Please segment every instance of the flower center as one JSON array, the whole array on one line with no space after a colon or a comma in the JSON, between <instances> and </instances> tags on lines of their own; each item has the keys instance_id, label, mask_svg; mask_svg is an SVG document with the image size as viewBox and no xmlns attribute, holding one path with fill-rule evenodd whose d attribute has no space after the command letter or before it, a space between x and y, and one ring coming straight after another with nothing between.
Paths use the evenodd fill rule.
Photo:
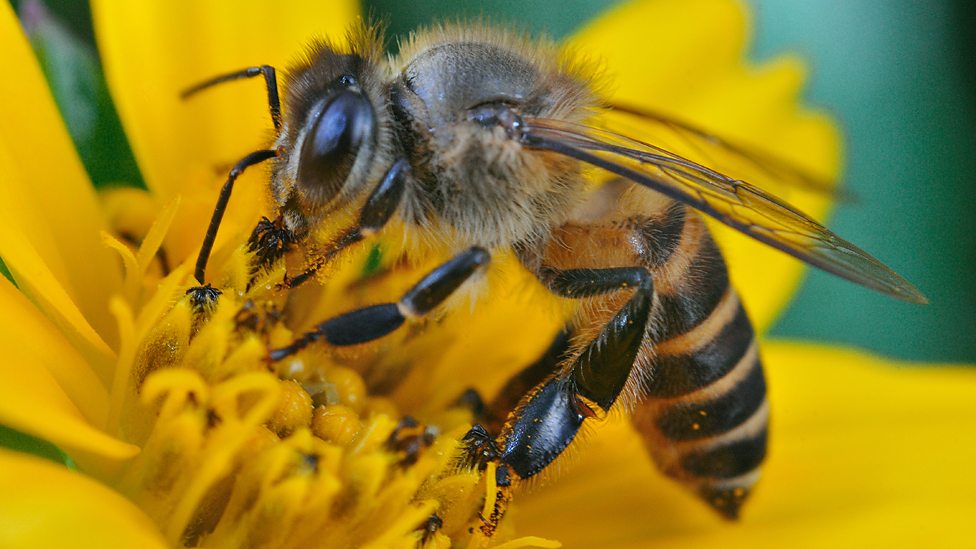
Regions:
<instances>
[{"instance_id":1,"label":"flower center","mask_svg":"<svg viewBox=\"0 0 976 549\"><path fill-rule=\"evenodd\" d=\"M286 345L310 325L338 312L378 299L400 286L397 268L375 269L375 258L354 257L329 276L327 285L309 284L294 290L282 288L285 265L282 260L265 272L252 273L253 253L242 246L223 262L212 287L180 294L181 272L165 273L158 291L127 330L133 352L125 368L131 381L120 408L122 433L144 450L121 474L121 490L146 510L173 542L188 546L352 546L370 542L385 546L413 545L433 537L458 540L475 536L486 491L480 472L456 466L459 442L473 421L470 409L455 403L423 410L423 421L402 413L397 401L409 400L400 381L418 361L409 347L421 330L406 330L389 341L339 350L312 346L277 363L268 359L268 350ZM391 346L408 350L389 354ZM151 320L153 310L163 312Z\"/></svg>"}]
</instances>

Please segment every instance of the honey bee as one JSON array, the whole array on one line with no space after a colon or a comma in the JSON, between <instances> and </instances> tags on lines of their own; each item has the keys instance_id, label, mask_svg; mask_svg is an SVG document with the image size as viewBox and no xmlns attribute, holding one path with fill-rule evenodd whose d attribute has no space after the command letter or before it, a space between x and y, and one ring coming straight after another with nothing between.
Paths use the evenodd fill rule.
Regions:
<instances>
[{"instance_id":1,"label":"honey bee","mask_svg":"<svg viewBox=\"0 0 976 549\"><path fill-rule=\"evenodd\" d=\"M924 303L923 294L886 266L789 205L757 187L659 147L598 126L594 117L615 108L642 123L676 127L686 138L755 160L745 151L686 124L631 107L610 105L595 92L596 77L587 65L570 62L551 44L479 24L437 27L416 33L389 59L376 27L353 28L346 46L317 41L287 75L283 105L279 100L275 68L261 65L211 79L187 90L186 96L223 81L263 76L276 137L271 147L247 155L233 168L219 199L197 263L196 278L203 286L207 259L236 177L250 165L271 161L270 193L280 215L257 225L250 242L260 268L276 262L293 244L305 242L324 219L353 211L356 221L331 242L322 262L379 233L395 218L420 243L451 251L451 258L422 278L395 303L375 304L326 320L288 346L270 351L270 360L280 360L317 341L340 347L374 341L442 306L466 282L476 284L496 253L509 252L554 295L579 301L579 312L542 357L516 375L487 406L500 420L473 427L464 440L462 461L492 473L499 497L485 527L488 533L503 513L511 487L544 471L572 442L584 424L602 419L616 406L632 408L632 420L660 469L695 492L725 517L734 518L757 478L766 450L768 411L764 379L753 327L728 277L726 265L702 214L821 269L905 301ZM582 173L596 168L610 177L603 185L591 185ZM303 282L320 264L286 281L288 286Z\"/></svg>"}]
</instances>

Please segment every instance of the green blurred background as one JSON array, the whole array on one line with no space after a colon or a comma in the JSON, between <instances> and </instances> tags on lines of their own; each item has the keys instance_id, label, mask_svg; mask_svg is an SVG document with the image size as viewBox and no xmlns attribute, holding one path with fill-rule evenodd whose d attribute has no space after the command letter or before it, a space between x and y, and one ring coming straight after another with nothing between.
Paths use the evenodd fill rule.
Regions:
<instances>
[{"instance_id":1,"label":"green blurred background","mask_svg":"<svg viewBox=\"0 0 976 549\"><path fill-rule=\"evenodd\" d=\"M976 85L976 3L963 0L752 0L755 32L750 55L757 62L790 50L806 57L812 70L807 96L810 103L833 113L842 125L847 139L845 184L861 200L840 206L829 223L832 229L876 255L916 284L933 302L925 307L903 304L819 272L810 273L793 305L772 332L778 336L851 344L896 357L928 361L976 362L976 213ZM92 72L96 66L86 0L49 1L50 18L40 15L36 2L14 2L28 26L90 174L96 183L115 181L141 183L99 75ZM614 0L514 1L365 0L366 8L391 22L391 34L404 33L418 25L444 17L485 15L559 37L566 36L594 15L620 2ZM648 36L648 49L667 47Z\"/></svg>"}]
</instances>

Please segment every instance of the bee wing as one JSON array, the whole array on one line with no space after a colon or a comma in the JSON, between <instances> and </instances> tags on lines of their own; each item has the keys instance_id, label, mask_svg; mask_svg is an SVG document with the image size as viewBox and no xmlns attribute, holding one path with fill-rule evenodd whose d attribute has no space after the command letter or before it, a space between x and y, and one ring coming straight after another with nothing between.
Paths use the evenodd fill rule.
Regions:
<instances>
[{"instance_id":1,"label":"bee wing","mask_svg":"<svg viewBox=\"0 0 976 549\"><path fill-rule=\"evenodd\" d=\"M808 216L783 201L744 181L732 178L656 146L602 129L547 119L526 119L522 140L526 147L550 151L575 159L616 174L689 205L731 227L758 240L833 274L908 302L927 303L925 296L906 280L869 254L837 236Z\"/></svg>"},{"instance_id":2,"label":"bee wing","mask_svg":"<svg viewBox=\"0 0 976 549\"><path fill-rule=\"evenodd\" d=\"M687 157L721 172L733 173L744 164L752 169L764 180L753 182L763 188L766 181L778 187L803 189L847 202L857 201L853 194L834 185L832 181L809 172L771 153L733 142L692 124L650 109L610 102L608 115L620 114L633 119L639 124L634 129L645 135L652 135L655 141L669 147L678 147L688 152ZM621 130L624 126L619 122L611 126Z\"/></svg>"}]
</instances>

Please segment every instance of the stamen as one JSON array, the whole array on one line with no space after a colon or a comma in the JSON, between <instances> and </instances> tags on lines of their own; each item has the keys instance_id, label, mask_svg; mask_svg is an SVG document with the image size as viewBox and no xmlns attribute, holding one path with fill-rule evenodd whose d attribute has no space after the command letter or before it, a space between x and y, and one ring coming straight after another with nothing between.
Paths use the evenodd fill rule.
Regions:
<instances>
[{"instance_id":1,"label":"stamen","mask_svg":"<svg viewBox=\"0 0 976 549\"><path fill-rule=\"evenodd\" d=\"M215 483L232 470L235 455L250 439L255 428L264 423L271 415L280 397L280 390L274 376L262 373L245 373L215 387L212 394L211 406L224 422L210 432L206 445L207 449L197 471L192 477L183 496L177 506L166 533L172 540L180 539L204 496ZM246 406L247 400L252 400L253 404ZM240 414L242 406L246 409ZM245 400L245 396L252 397Z\"/></svg>"},{"instance_id":2,"label":"stamen","mask_svg":"<svg viewBox=\"0 0 976 549\"><path fill-rule=\"evenodd\" d=\"M165 421L174 417L183 410L189 401L200 402L205 402L209 400L209 387L197 373L191 370L177 369L171 369L159 372L147 379L141 390L141 402L145 405L151 405L162 397L163 401L157 413L157 423Z\"/></svg>"},{"instance_id":3,"label":"stamen","mask_svg":"<svg viewBox=\"0 0 976 549\"><path fill-rule=\"evenodd\" d=\"M434 407L412 426L397 430L400 398L395 391L411 389L412 385L395 386L396 370L377 370L389 385L380 397L364 379L378 355L374 350L351 352L311 346L288 362L268 364L267 351L292 342L300 325L375 301L374 286L395 294L410 286L422 266L394 265L384 276L368 279L356 269L334 273L328 286L283 287L286 257L279 258L254 277L247 271L253 260L245 245L231 251L217 251L212 269L218 297L204 311L194 307L186 293L188 265L178 265L158 282L149 268L179 205L173 201L143 240L138 254L106 234L106 242L119 251L135 284L110 304L121 334L109 417L127 437L140 445L144 451L125 467L119 487L156 522L172 544L188 546L257 546L288 538L296 546L317 546L326 532L332 545L398 546L419 544L425 535L444 541L470 538L469 528L478 526L479 509L491 514L498 503L493 470L459 470L453 465L459 440L470 428L472 412L449 398L443 408ZM141 293L152 284L158 289L143 305ZM432 533L425 525L436 511L439 523ZM401 357L405 369L415 357L414 351ZM478 488L489 485L490 499ZM304 302L310 294L322 302ZM292 301L301 291L302 303Z\"/></svg>"},{"instance_id":4,"label":"stamen","mask_svg":"<svg viewBox=\"0 0 976 549\"><path fill-rule=\"evenodd\" d=\"M495 505L497 501L497 486L496 482L497 466L497 462L491 461L487 463L484 476L486 486L485 501L480 515L486 520L493 515L495 510Z\"/></svg>"},{"instance_id":5,"label":"stamen","mask_svg":"<svg viewBox=\"0 0 976 549\"><path fill-rule=\"evenodd\" d=\"M157 254L161 247L165 236L169 229L181 203L181 197L177 196L168 204L164 207L154 221L146 235L143 239L137 254L137 259L140 270L140 274L145 274L152 260Z\"/></svg>"},{"instance_id":6,"label":"stamen","mask_svg":"<svg viewBox=\"0 0 976 549\"><path fill-rule=\"evenodd\" d=\"M131 309L121 298L115 297L110 301L110 311L115 317L119 333L119 348L111 391L111 399L107 421L107 426L115 432L121 432L120 422L124 401L131 394L130 383L132 370L135 359L136 343L134 329L134 322Z\"/></svg>"},{"instance_id":7,"label":"stamen","mask_svg":"<svg viewBox=\"0 0 976 549\"><path fill-rule=\"evenodd\" d=\"M138 296L142 281L140 269L135 256L127 245L108 233L103 231L101 234L103 244L119 253L122 260L125 272L123 280L123 292L127 301L134 303Z\"/></svg>"}]
</instances>

